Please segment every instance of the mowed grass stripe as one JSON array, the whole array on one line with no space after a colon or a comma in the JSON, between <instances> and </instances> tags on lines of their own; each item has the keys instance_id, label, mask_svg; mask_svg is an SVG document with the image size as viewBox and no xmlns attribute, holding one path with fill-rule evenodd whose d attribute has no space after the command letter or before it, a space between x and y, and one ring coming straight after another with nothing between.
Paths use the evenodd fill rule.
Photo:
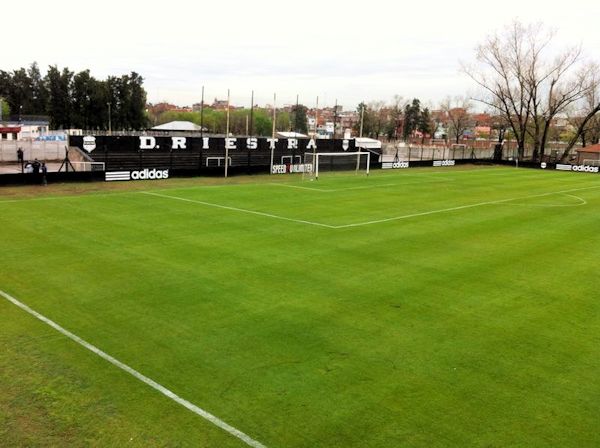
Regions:
<instances>
[{"instance_id":1,"label":"mowed grass stripe","mask_svg":"<svg viewBox=\"0 0 600 448\"><path fill-rule=\"evenodd\" d=\"M0 295L11 303L73 341L86 349L132 376L197 415L242 441L247 445L256 448L266 448L261 443L223 421L221 419L179 396L175 393L158 383L91 344L34 310L22 302L0 289Z\"/></svg>"}]
</instances>

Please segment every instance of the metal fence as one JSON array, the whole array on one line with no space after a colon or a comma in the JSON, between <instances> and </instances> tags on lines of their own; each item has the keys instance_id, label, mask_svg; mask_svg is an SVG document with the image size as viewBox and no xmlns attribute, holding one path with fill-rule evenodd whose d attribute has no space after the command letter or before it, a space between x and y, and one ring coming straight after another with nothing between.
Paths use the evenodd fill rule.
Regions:
<instances>
[{"instance_id":1,"label":"metal fence","mask_svg":"<svg viewBox=\"0 0 600 448\"><path fill-rule=\"evenodd\" d=\"M409 161L444 160L449 159L457 160L468 159L489 159L493 158L494 150L487 148L480 149L465 147L445 147L435 146L413 145L402 146L397 148L398 160ZM391 153L388 147L387 154ZM392 150L395 154L396 149Z\"/></svg>"},{"instance_id":2,"label":"metal fence","mask_svg":"<svg viewBox=\"0 0 600 448\"><path fill-rule=\"evenodd\" d=\"M475 160L485 160L494 159L495 145L484 146L484 145L451 145L391 144L383 145L383 153L389 155L397 155L399 160L410 161L445 160L447 159L460 160L472 159ZM565 149L565 145L558 145L554 144L546 147L544 157L544 161L555 161L561 158ZM502 148L501 160L513 160L517 157L518 153L516 145L507 144ZM534 152L533 148L527 147L519 160L529 161L533 161ZM569 154L569 158L575 158L578 147L573 147Z\"/></svg>"}]
</instances>

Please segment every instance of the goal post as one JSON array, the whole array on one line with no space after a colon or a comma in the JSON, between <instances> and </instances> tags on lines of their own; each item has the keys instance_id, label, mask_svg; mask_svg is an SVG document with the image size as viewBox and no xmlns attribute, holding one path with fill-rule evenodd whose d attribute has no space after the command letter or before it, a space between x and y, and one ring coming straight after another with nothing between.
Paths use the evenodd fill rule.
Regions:
<instances>
[{"instance_id":1,"label":"goal post","mask_svg":"<svg viewBox=\"0 0 600 448\"><path fill-rule=\"evenodd\" d=\"M328 168L332 170L340 170L353 171L357 174L363 170L368 177L370 170L370 162L371 152L366 152L358 151L356 152L340 152L330 153L308 152L304 154L304 162L305 166L311 165L312 169L306 173L312 178L318 179L320 174Z\"/></svg>"},{"instance_id":2,"label":"goal post","mask_svg":"<svg viewBox=\"0 0 600 448\"><path fill-rule=\"evenodd\" d=\"M82 162L70 161L71 165L75 171L83 171L90 172L105 171L105 162L92 162L88 161Z\"/></svg>"},{"instance_id":3,"label":"goal post","mask_svg":"<svg viewBox=\"0 0 600 448\"><path fill-rule=\"evenodd\" d=\"M600 167L600 159L584 159L582 163L584 165L596 167Z\"/></svg>"}]
</instances>

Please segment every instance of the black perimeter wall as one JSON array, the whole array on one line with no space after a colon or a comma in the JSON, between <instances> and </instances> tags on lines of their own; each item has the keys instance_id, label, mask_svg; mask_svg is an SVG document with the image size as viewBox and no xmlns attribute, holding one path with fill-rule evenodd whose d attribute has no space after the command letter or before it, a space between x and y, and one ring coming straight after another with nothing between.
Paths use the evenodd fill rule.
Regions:
<instances>
[{"instance_id":1,"label":"black perimeter wall","mask_svg":"<svg viewBox=\"0 0 600 448\"><path fill-rule=\"evenodd\" d=\"M246 173L269 172L271 161L271 140L266 138L243 138L203 137L97 136L71 136L69 144L87 152L94 161L104 162L106 171L135 170L146 168L168 169L194 172L198 174L223 173L226 143L236 148L228 149L231 173ZM355 152L356 148L354 139L337 140L298 138L300 139L280 139L276 141L273 153L273 164L303 163L305 153L313 151L312 144L316 145L316 152ZM373 154L371 158L373 167L379 162L377 155Z\"/></svg>"}]
</instances>

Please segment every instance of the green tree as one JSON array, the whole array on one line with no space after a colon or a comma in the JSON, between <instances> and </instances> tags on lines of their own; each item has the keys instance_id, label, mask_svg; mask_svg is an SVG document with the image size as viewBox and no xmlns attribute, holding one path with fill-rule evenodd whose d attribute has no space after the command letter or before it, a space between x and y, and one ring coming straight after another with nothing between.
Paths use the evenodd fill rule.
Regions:
<instances>
[{"instance_id":1,"label":"green tree","mask_svg":"<svg viewBox=\"0 0 600 448\"><path fill-rule=\"evenodd\" d=\"M72 93L72 109L71 113L72 123L75 128L88 129L92 128L90 121L90 113L92 97L92 83L93 79L90 75L89 69L84 71L73 76Z\"/></svg>"},{"instance_id":2,"label":"green tree","mask_svg":"<svg viewBox=\"0 0 600 448\"><path fill-rule=\"evenodd\" d=\"M404 116L404 120L403 137L406 141L413 133L419 129L420 120L421 115L421 111L420 100L415 98L412 103L405 106Z\"/></svg>"},{"instance_id":3,"label":"green tree","mask_svg":"<svg viewBox=\"0 0 600 448\"><path fill-rule=\"evenodd\" d=\"M148 127L148 120L145 112L145 108L147 100L147 94L143 87L143 78L135 72L131 72L128 78L127 88L129 92L127 108L127 118L128 120L127 127L133 129L142 129Z\"/></svg>"},{"instance_id":4,"label":"green tree","mask_svg":"<svg viewBox=\"0 0 600 448\"><path fill-rule=\"evenodd\" d=\"M8 102L2 97L0 97L0 122L4 120L8 120L10 116L10 108Z\"/></svg>"},{"instance_id":5,"label":"green tree","mask_svg":"<svg viewBox=\"0 0 600 448\"><path fill-rule=\"evenodd\" d=\"M49 95L48 108L48 113L50 117L50 124L53 129L67 129L71 127L71 115L72 109L71 104L71 93L73 77L73 73L66 68L61 71L55 66L50 66L47 74L45 80Z\"/></svg>"},{"instance_id":6,"label":"green tree","mask_svg":"<svg viewBox=\"0 0 600 448\"><path fill-rule=\"evenodd\" d=\"M355 125L354 129L356 134L360 136L361 126L361 120L362 122L362 136L371 136L375 133L376 123L377 122L376 117L372 108L363 102L361 102L357 107L357 112L359 119Z\"/></svg>"},{"instance_id":7,"label":"green tree","mask_svg":"<svg viewBox=\"0 0 600 448\"><path fill-rule=\"evenodd\" d=\"M434 131L433 126L433 121L430 112L428 108L424 108L419 118L419 129L423 134L423 136L428 135L432 135Z\"/></svg>"},{"instance_id":8,"label":"green tree","mask_svg":"<svg viewBox=\"0 0 600 448\"><path fill-rule=\"evenodd\" d=\"M266 137L271 136L272 132L272 119L269 115L269 111L262 109L255 109L254 114L254 131L257 136Z\"/></svg>"},{"instance_id":9,"label":"green tree","mask_svg":"<svg viewBox=\"0 0 600 448\"><path fill-rule=\"evenodd\" d=\"M307 113L308 109L305 105L294 105L291 110L291 117L292 131L300 133L308 133Z\"/></svg>"},{"instance_id":10,"label":"green tree","mask_svg":"<svg viewBox=\"0 0 600 448\"><path fill-rule=\"evenodd\" d=\"M31 88L31 109L29 113L36 115L46 115L48 104L49 93L39 68L37 62L33 62L28 70L27 75L28 75Z\"/></svg>"},{"instance_id":11,"label":"green tree","mask_svg":"<svg viewBox=\"0 0 600 448\"><path fill-rule=\"evenodd\" d=\"M290 113L286 111L281 111L276 113L276 130L281 131L286 131L290 129L291 127L291 120Z\"/></svg>"}]
</instances>

